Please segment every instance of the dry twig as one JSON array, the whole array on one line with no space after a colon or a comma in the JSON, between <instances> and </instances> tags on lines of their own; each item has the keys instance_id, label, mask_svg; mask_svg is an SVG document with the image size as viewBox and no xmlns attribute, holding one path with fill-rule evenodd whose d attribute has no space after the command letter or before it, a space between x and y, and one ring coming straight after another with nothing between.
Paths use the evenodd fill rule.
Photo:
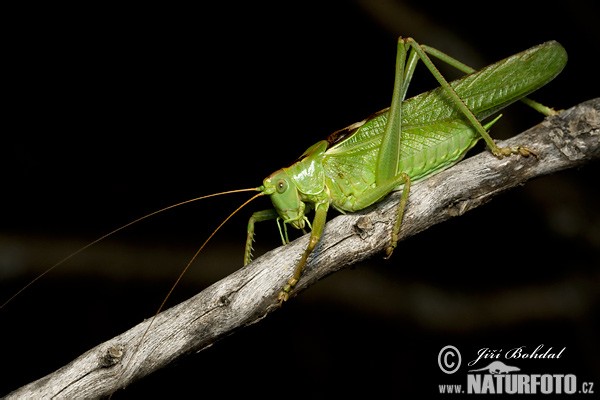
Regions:
<instances>
[{"instance_id":1,"label":"dry twig","mask_svg":"<svg viewBox=\"0 0 600 400\"><path fill-rule=\"evenodd\" d=\"M288 245L275 249L188 300L159 314L139 347L140 339L150 321L146 320L128 331L90 350L60 369L11 393L7 398L94 397L106 396L187 354L202 350L241 327L257 322L278 308L277 295L292 273L294 261L307 245L308 234ZM600 157L600 97L566 110L502 144L506 146L524 144L539 153L539 159L514 156L499 160L486 151L413 186L400 234L401 241L453 216L458 216L490 200L496 195L535 177L578 166ZM360 213L339 216L328 223L322 241L307 262L306 271L298 285L291 293L292 297L324 277L343 268L382 252L387 245L396 205L400 197L398 192Z\"/></svg>"}]
</instances>

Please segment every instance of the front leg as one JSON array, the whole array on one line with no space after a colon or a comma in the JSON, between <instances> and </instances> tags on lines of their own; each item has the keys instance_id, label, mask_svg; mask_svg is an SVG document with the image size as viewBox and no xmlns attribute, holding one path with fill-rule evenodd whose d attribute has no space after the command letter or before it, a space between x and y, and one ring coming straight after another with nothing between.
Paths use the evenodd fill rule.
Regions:
<instances>
[{"instance_id":1,"label":"front leg","mask_svg":"<svg viewBox=\"0 0 600 400\"><path fill-rule=\"evenodd\" d=\"M266 210L260 211L253 213L249 220L247 228L247 237L244 256L244 267L252 261L252 244L254 240L254 233L255 229L254 226L255 222L259 222L278 218L279 216L275 209L270 209Z\"/></svg>"},{"instance_id":2,"label":"front leg","mask_svg":"<svg viewBox=\"0 0 600 400\"><path fill-rule=\"evenodd\" d=\"M287 283L278 295L278 300L280 301L280 305L289 299L289 293L298 282L304 270L304 266L308 257L320 240L324 227L329 206L329 202L324 202L316 205L315 212L315 217L313 221L309 244L295 268L294 275L289 279Z\"/></svg>"}]
</instances>

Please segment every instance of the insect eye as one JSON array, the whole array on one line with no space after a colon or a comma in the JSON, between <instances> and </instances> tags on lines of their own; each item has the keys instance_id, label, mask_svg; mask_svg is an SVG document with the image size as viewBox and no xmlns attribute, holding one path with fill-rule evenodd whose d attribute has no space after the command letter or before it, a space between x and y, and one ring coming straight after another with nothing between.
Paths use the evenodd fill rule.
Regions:
<instances>
[{"instance_id":1,"label":"insect eye","mask_svg":"<svg viewBox=\"0 0 600 400\"><path fill-rule=\"evenodd\" d=\"M283 179L281 179L277 181L277 192L281 194L285 192L287 190L288 186L287 182Z\"/></svg>"}]
</instances>

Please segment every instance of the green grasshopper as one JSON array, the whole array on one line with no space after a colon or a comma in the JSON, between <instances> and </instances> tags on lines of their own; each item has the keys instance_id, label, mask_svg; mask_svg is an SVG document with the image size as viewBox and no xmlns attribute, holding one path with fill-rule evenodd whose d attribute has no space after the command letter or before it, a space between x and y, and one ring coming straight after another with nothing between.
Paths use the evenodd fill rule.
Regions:
<instances>
[{"instance_id":1,"label":"green grasshopper","mask_svg":"<svg viewBox=\"0 0 600 400\"><path fill-rule=\"evenodd\" d=\"M288 243L287 225L303 230L307 224L311 229L309 244L297 263L293 274L277 297L281 303L289 299L289 292L299 281L307 259L321 238L330 206L343 213L359 211L379 201L392 191L402 190L396 221L392 231L390 244L386 252L389 258L397 244L400 226L410 190L410 184L447 169L462 159L479 140L483 139L493 154L500 158L514 154L528 156L535 153L525 147L501 148L497 146L487 131L501 116L483 126L480 122L517 100L521 100L535 109L547 115L554 114L552 110L524 97L545 85L560 73L567 61L566 51L558 42L551 41L521 52L477 71L430 47L418 44L413 38L400 38L398 42L395 78L391 106L362 121L337 132L308 148L295 163L268 176L256 190L271 197L274 208L254 213L249 220L244 265L250 263L255 222L276 219L283 243ZM407 100L404 97L418 61L422 61L442 86ZM448 83L434 65L427 54L434 56L468 74L461 79ZM313 209L315 213L312 225L305 214Z\"/></svg>"},{"instance_id":2,"label":"green grasshopper","mask_svg":"<svg viewBox=\"0 0 600 400\"><path fill-rule=\"evenodd\" d=\"M386 253L389 258L397 244L399 231L411 184L448 168L460 160L482 138L495 156L501 157L516 154L527 156L535 153L525 147L501 148L496 145L487 131L501 116L484 125L480 122L519 99L543 114L552 115L555 111L524 97L546 84L561 72L567 61L566 51L559 43L552 41L536 46L486 67L478 71L429 46L421 45L411 38L399 38L397 45L396 73L391 106L360 122L338 131L307 149L295 163L268 176L260 187L234 190L207 195L172 205L146 215L116 229L97 239L58 262L30 282L0 306L1 309L37 280L79 253L111 235L144 219L175 207L206 198L243 191L260 191L225 219L201 246L181 273L160 307L158 313L193 261L223 224L248 203L262 195L270 195L274 208L254 213L249 220L243 265L250 263L255 222L276 219L283 244L289 243L287 225L303 230L308 225L311 229L310 242L295 267L294 273L277 297L281 303L289 299L289 293L299 280L308 257L320 240L330 206L343 213L359 211L379 201L392 191L402 190L396 221ZM404 98L419 59L424 63L442 86L407 100ZM449 83L442 76L427 54L431 55L455 67L468 75ZM311 225L306 213L315 210L315 216Z\"/></svg>"},{"instance_id":3,"label":"green grasshopper","mask_svg":"<svg viewBox=\"0 0 600 400\"><path fill-rule=\"evenodd\" d=\"M398 42L395 78L391 106L358 123L336 132L307 149L295 163L268 176L260 187L217 193L185 201L162 209L137 219L101 237L60 261L40 275L0 306L4 306L31 284L56 267L97 242L143 219L180 205L209 197L241 191L260 191L224 220L202 245L180 275L156 313L155 318L192 262L220 227L245 205L261 195L270 195L274 208L254 213L249 220L243 265L250 263L255 222L276 219L284 245L289 242L287 225L303 230L308 225L311 231L309 244L295 266L294 273L277 296L280 304L289 299L290 292L299 281L307 259L322 237L329 206L343 213L359 211L381 200L392 191L402 190L396 219L385 257L390 257L397 244L399 231L411 184L448 168L458 162L480 139L484 140L493 154L500 158L514 154L525 156L536 153L522 146L503 148L497 146L487 131L501 116L482 126L481 122L515 101L520 100L544 114L551 115L554 111L524 97L546 84L559 74L566 64L567 54L559 43L552 41L536 46L477 71L433 48L419 44L411 38L400 38ZM417 64L420 59L442 86L407 100L405 96ZM449 84L430 60L428 54L448 63L468 75ZM316 211L312 224L306 215L311 210ZM152 324L153 318L139 342L141 344Z\"/></svg>"}]
</instances>

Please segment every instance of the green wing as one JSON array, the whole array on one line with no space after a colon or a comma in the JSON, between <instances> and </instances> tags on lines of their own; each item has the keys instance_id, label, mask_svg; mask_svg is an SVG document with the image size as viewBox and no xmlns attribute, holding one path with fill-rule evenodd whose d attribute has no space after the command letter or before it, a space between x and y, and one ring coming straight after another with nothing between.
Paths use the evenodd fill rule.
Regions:
<instances>
[{"instance_id":1,"label":"green wing","mask_svg":"<svg viewBox=\"0 0 600 400\"><path fill-rule=\"evenodd\" d=\"M442 88L438 88L404 101L402 115L401 150L399 170L406 173L415 181L449 167L461 159L464 154L481 138ZM483 120L505 107L545 85L560 73L567 61L567 54L560 44L553 41L542 44L493 64L451 83L456 92L479 120ZM347 195L368 190L375 182L375 167L383 133L387 119L387 108L344 131L336 132L335 138L330 140L331 146L326 153L323 161L329 181L336 186L334 190Z\"/></svg>"}]
</instances>

